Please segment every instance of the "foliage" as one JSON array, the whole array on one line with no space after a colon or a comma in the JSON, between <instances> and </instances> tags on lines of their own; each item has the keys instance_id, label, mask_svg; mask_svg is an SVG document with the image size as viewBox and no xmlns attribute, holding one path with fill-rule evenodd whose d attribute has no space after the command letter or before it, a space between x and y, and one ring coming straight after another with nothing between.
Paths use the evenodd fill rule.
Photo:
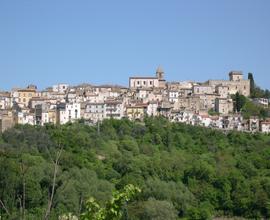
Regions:
<instances>
[{"instance_id":1,"label":"foliage","mask_svg":"<svg viewBox=\"0 0 270 220\"><path fill-rule=\"evenodd\" d=\"M233 94L234 106L234 111L239 112L240 112L245 105L247 101L246 97L242 95L238 94L240 93L238 91L234 96Z\"/></svg>"},{"instance_id":2,"label":"foliage","mask_svg":"<svg viewBox=\"0 0 270 220\"><path fill-rule=\"evenodd\" d=\"M270 115L270 110L267 108L265 108L262 106L254 104L251 100L242 95L241 95L237 92L236 94L232 96L232 97L234 101L234 110L237 112L241 112L241 113L245 119L247 119L253 116L256 116L264 119Z\"/></svg>"},{"instance_id":3,"label":"foliage","mask_svg":"<svg viewBox=\"0 0 270 220\"><path fill-rule=\"evenodd\" d=\"M120 219L123 215L123 208L129 200L130 201L138 192L142 191L138 188L131 184L129 184L124 187L123 191L115 191L113 194L113 198L105 204L105 207L101 207L96 200L92 197L86 201L86 211L81 215L81 219L84 220L114 220Z\"/></svg>"},{"instance_id":4,"label":"foliage","mask_svg":"<svg viewBox=\"0 0 270 220\"><path fill-rule=\"evenodd\" d=\"M52 205L50 219L70 219L80 216L94 215L113 219L120 215L122 219L210 219L221 216L239 216L251 219L270 218L270 136L263 134L252 134L236 132L223 133L220 131L170 122L163 118L155 118L149 117L143 122L133 122L126 120L106 120L100 124L100 130L95 126L84 125L83 122L58 126L48 125L42 127L36 126L18 126L4 132L0 137L0 216L4 219L43 219L47 206L49 193L51 192L54 166L52 159L61 144L63 150L59 163L59 169L55 184L55 194ZM139 187L142 191L135 199L126 203L126 195L132 196L122 189L129 183ZM254 114L262 114L252 110L251 102L247 99L241 111L248 116ZM116 191L112 199L111 191ZM62 213L74 213L65 216ZM96 199L86 200L91 197Z\"/></svg>"},{"instance_id":5,"label":"foliage","mask_svg":"<svg viewBox=\"0 0 270 220\"><path fill-rule=\"evenodd\" d=\"M270 99L270 91L268 89L264 90L262 89L258 86L256 84L252 73L250 73L248 74L248 78L250 81L250 97L253 98L265 98Z\"/></svg>"}]
</instances>

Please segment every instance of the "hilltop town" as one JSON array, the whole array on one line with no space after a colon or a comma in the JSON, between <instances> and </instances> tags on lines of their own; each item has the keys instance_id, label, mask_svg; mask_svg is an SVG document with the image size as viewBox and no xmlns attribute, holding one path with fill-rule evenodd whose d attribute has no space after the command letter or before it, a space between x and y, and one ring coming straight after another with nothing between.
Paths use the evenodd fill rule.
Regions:
<instances>
[{"instance_id":1,"label":"hilltop town","mask_svg":"<svg viewBox=\"0 0 270 220\"><path fill-rule=\"evenodd\" d=\"M237 94L246 97L257 106L261 108L268 108L269 99L261 98L250 99L250 79L245 79L242 71L230 71L228 80L210 80L201 83L188 81L174 82L167 82L162 67L158 67L154 76L133 76L129 78L129 88L113 85L102 85L98 86L89 84L84 84L73 86L66 84L58 84L41 91L39 91L35 85L30 85L25 88L16 88L6 92L0 92L0 130L1 132L17 124L43 125L47 123L62 124L82 119L89 124L95 124L104 119L112 118L117 119L126 118L140 121L147 116L163 116L174 122L178 122L214 128L219 129L270 133L270 122L266 117L262 118L253 116L246 118L239 112L235 110L235 102L232 97Z\"/></svg>"}]
</instances>

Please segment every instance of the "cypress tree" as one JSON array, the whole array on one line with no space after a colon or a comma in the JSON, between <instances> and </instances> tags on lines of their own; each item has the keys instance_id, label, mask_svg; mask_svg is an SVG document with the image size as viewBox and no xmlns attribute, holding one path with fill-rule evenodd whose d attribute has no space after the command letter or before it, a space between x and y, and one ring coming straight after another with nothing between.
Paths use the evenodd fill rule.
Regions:
<instances>
[{"instance_id":1,"label":"cypress tree","mask_svg":"<svg viewBox=\"0 0 270 220\"><path fill-rule=\"evenodd\" d=\"M253 96L254 94L255 88L255 84L254 80L253 75L252 73L248 73L248 78L250 81L250 96Z\"/></svg>"}]
</instances>

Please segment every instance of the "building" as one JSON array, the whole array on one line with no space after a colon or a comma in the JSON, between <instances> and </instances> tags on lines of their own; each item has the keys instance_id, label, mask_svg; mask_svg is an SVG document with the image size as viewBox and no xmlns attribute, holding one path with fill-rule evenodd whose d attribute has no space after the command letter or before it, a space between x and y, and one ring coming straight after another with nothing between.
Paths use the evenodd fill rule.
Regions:
<instances>
[{"instance_id":1,"label":"building","mask_svg":"<svg viewBox=\"0 0 270 220\"><path fill-rule=\"evenodd\" d=\"M214 92L213 87L208 85L194 85L193 88L193 94L213 94Z\"/></svg>"},{"instance_id":2,"label":"building","mask_svg":"<svg viewBox=\"0 0 270 220\"><path fill-rule=\"evenodd\" d=\"M164 73L163 69L159 66L156 71L156 75L155 77L149 76L151 77L138 77L140 76L130 77L129 80L129 88L132 89L150 88L165 88L166 86L166 82L164 78Z\"/></svg>"},{"instance_id":3,"label":"building","mask_svg":"<svg viewBox=\"0 0 270 220\"><path fill-rule=\"evenodd\" d=\"M209 85L215 87L220 85L229 87L228 88L228 94L235 94L238 92L243 95L247 97L250 95L250 81L243 78L243 75L241 71L231 71L229 74L229 80L209 80L204 84Z\"/></svg>"},{"instance_id":4,"label":"building","mask_svg":"<svg viewBox=\"0 0 270 220\"><path fill-rule=\"evenodd\" d=\"M221 85L217 85L215 89L216 94L221 98L228 98L229 94L229 88L228 86L224 86L220 84Z\"/></svg>"},{"instance_id":5,"label":"building","mask_svg":"<svg viewBox=\"0 0 270 220\"><path fill-rule=\"evenodd\" d=\"M215 103L215 111L221 114L225 114L226 115L233 112L233 101L231 99L221 98L216 98Z\"/></svg>"},{"instance_id":6,"label":"building","mask_svg":"<svg viewBox=\"0 0 270 220\"><path fill-rule=\"evenodd\" d=\"M96 123L99 121L102 121L105 117L105 103L103 102L99 103L86 103L85 106L84 117L86 120L90 120L91 122Z\"/></svg>"},{"instance_id":7,"label":"building","mask_svg":"<svg viewBox=\"0 0 270 220\"><path fill-rule=\"evenodd\" d=\"M29 86L25 89L18 89L16 95L18 95L17 100L17 104L18 102L19 106L24 107L28 107L29 103L30 100L34 97L36 97L36 92L37 94L36 87L32 86Z\"/></svg>"},{"instance_id":8,"label":"building","mask_svg":"<svg viewBox=\"0 0 270 220\"><path fill-rule=\"evenodd\" d=\"M253 101L254 104L263 106L263 107L267 108L269 104L269 100L265 98L254 98Z\"/></svg>"},{"instance_id":9,"label":"building","mask_svg":"<svg viewBox=\"0 0 270 220\"><path fill-rule=\"evenodd\" d=\"M59 124L64 124L68 122L73 122L81 118L80 108L81 104L79 103L59 103L56 108L56 123Z\"/></svg>"},{"instance_id":10,"label":"building","mask_svg":"<svg viewBox=\"0 0 270 220\"><path fill-rule=\"evenodd\" d=\"M9 92L0 92L0 110L10 109L12 106L12 101L11 96Z\"/></svg>"},{"instance_id":11,"label":"building","mask_svg":"<svg viewBox=\"0 0 270 220\"><path fill-rule=\"evenodd\" d=\"M126 106L126 115L128 119L133 120L143 120L143 119L147 114L147 110L148 104L140 103L137 104L128 106Z\"/></svg>"},{"instance_id":12,"label":"building","mask_svg":"<svg viewBox=\"0 0 270 220\"><path fill-rule=\"evenodd\" d=\"M260 131L264 133L268 133L266 134L270 133L270 121L261 121L260 124Z\"/></svg>"},{"instance_id":13,"label":"building","mask_svg":"<svg viewBox=\"0 0 270 220\"><path fill-rule=\"evenodd\" d=\"M123 118L124 114L124 109L123 102L120 100L111 100L109 99L105 101L105 118L110 118L119 119Z\"/></svg>"},{"instance_id":14,"label":"building","mask_svg":"<svg viewBox=\"0 0 270 220\"><path fill-rule=\"evenodd\" d=\"M62 93L67 93L65 92L69 89L69 85L68 84L60 83L62 84L53 85L53 86L52 88L53 92Z\"/></svg>"},{"instance_id":15,"label":"building","mask_svg":"<svg viewBox=\"0 0 270 220\"><path fill-rule=\"evenodd\" d=\"M0 114L0 133L3 132L8 129L13 127L14 126L16 121L16 117L14 115L12 111L1 111Z\"/></svg>"}]
</instances>

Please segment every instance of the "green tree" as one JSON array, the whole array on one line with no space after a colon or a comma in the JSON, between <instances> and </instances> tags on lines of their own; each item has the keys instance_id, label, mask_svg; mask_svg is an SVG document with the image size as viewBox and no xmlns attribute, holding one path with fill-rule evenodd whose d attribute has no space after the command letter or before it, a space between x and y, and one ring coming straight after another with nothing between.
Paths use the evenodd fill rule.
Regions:
<instances>
[{"instance_id":1,"label":"green tree","mask_svg":"<svg viewBox=\"0 0 270 220\"><path fill-rule=\"evenodd\" d=\"M177 218L177 211L171 202L164 200L157 200L153 198L149 198L147 201L143 201L136 204L130 207L129 206L130 213L131 211L130 218L132 219L141 220L139 219L156 220L165 220L163 219L170 220L176 220Z\"/></svg>"},{"instance_id":2,"label":"green tree","mask_svg":"<svg viewBox=\"0 0 270 220\"><path fill-rule=\"evenodd\" d=\"M252 97L254 95L255 89L255 84L254 80L253 75L252 73L248 73L248 78L250 81L250 96Z\"/></svg>"},{"instance_id":3,"label":"green tree","mask_svg":"<svg viewBox=\"0 0 270 220\"><path fill-rule=\"evenodd\" d=\"M109 201L106 203L105 207L101 207L97 201L93 198L90 198L86 203L86 211L81 215L81 219L84 220L119 220L123 216L124 208L124 207L128 201L129 202L135 195L141 191L139 188L131 184L127 185L126 185L122 191L115 191L113 194L113 198Z\"/></svg>"},{"instance_id":4,"label":"green tree","mask_svg":"<svg viewBox=\"0 0 270 220\"><path fill-rule=\"evenodd\" d=\"M239 94L239 92L237 92L234 97L235 107L236 108L234 108L236 112L240 112L241 110L244 106L246 102L246 97L242 95Z\"/></svg>"}]
</instances>

